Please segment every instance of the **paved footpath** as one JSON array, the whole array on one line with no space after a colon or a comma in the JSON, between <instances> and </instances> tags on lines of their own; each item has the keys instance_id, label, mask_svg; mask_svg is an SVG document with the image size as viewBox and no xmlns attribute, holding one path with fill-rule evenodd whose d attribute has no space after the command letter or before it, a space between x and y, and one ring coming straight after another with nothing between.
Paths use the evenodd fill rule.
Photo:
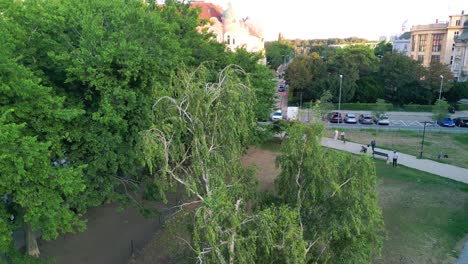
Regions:
<instances>
[{"instance_id":1,"label":"paved footpath","mask_svg":"<svg viewBox=\"0 0 468 264\"><path fill-rule=\"evenodd\" d=\"M414 156L398 152L398 163L408 167L423 171L468 184L468 169L458 167L430 160L424 159L418 159ZM321 142L323 146L346 151L357 154L361 154L360 152L362 144L359 144L351 142L346 142L346 144L339 140L334 140L331 138L323 138ZM376 151L387 153L389 156L389 160L391 161L393 153L392 151L378 148L375 148ZM368 148L368 155L372 155L372 151L371 148Z\"/></svg>"}]
</instances>

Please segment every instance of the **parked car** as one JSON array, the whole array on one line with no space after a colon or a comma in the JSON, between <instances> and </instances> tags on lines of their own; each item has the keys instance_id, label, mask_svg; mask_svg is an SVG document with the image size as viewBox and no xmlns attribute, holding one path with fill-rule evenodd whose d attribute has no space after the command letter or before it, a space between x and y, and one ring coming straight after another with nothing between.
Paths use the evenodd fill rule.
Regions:
<instances>
[{"instance_id":1,"label":"parked car","mask_svg":"<svg viewBox=\"0 0 468 264\"><path fill-rule=\"evenodd\" d=\"M468 127L468 117L457 117L459 118L455 118L454 121L455 125L461 127Z\"/></svg>"},{"instance_id":2,"label":"parked car","mask_svg":"<svg viewBox=\"0 0 468 264\"><path fill-rule=\"evenodd\" d=\"M345 115L344 120L345 123L355 123L353 124L357 123L357 118L355 114L349 113Z\"/></svg>"},{"instance_id":3,"label":"parked car","mask_svg":"<svg viewBox=\"0 0 468 264\"><path fill-rule=\"evenodd\" d=\"M372 124L374 123L372 115L368 114L361 114L359 117L359 122L362 124Z\"/></svg>"},{"instance_id":4,"label":"parked car","mask_svg":"<svg viewBox=\"0 0 468 264\"><path fill-rule=\"evenodd\" d=\"M447 116L442 119L443 120L438 120L437 123L439 126L446 127L455 127L455 123L452 119L451 117Z\"/></svg>"},{"instance_id":5,"label":"parked car","mask_svg":"<svg viewBox=\"0 0 468 264\"><path fill-rule=\"evenodd\" d=\"M280 83L278 90L280 92L284 92L286 89L286 85L284 83Z\"/></svg>"},{"instance_id":6,"label":"parked car","mask_svg":"<svg viewBox=\"0 0 468 264\"><path fill-rule=\"evenodd\" d=\"M376 117L374 118L374 122L379 125L390 125L390 122L388 116L384 115L380 115L382 116Z\"/></svg>"},{"instance_id":7,"label":"parked car","mask_svg":"<svg viewBox=\"0 0 468 264\"><path fill-rule=\"evenodd\" d=\"M329 120L332 123L339 123L343 122L343 119L341 113L337 112L333 112L330 117Z\"/></svg>"},{"instance_id":8,"label":"parked car","mask_svg":"<svg viewBox=\"0 0 468 264\"><path fill-rule=\"evenodd\" d=\"M275 121L282 120L282 112L281 110L277 110L271 114L270 119L271 121Z\"/></svg>"}]
</instances>

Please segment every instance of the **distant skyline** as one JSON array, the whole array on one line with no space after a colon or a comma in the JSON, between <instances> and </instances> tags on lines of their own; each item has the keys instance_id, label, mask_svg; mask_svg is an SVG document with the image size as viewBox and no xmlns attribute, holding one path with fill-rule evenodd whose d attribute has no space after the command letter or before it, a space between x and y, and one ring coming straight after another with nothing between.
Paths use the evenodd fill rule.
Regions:
<instances>
[{"instance_id":1,"label":"distant skyline","mask_svg":"<svg viewBox=\"0 0 468 264\"><path fill-rule=\"evenodd\" d=\"M286 1L272 0L268 1L252 0L231 0L233 8L238 16L244 18L248 16L262 31L266 41L276 40L280 31L286 39L317 39L357 37L372 40L377 40L382 36L387 37L401 33L402 24L407 21L406 28L409 32L412 25L435 23L436 19L440 22L449 20L449 15L461 14L462 10L468 13L468 0L395 0L391 1L375 0L346 0L320 1L290 0ZM204 0L225 8L229 0Z\"/></svg>"}]
</instances>

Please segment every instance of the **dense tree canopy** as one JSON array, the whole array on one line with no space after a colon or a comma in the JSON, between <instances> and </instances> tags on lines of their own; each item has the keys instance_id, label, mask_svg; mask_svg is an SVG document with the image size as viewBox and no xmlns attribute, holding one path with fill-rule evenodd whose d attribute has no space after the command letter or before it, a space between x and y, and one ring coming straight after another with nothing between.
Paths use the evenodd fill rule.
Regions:
<instances>
[{"instance_id":1,"label":"dense tree canopy","mask_svg":"<svg viewBox=\"0 0 468 264\"><path fill-rule=\"evenodd\" d=\"M79 229L84 226L77 219L89 207L99 205L106 200L121 200L126 198L118 187L130 179L140 181L144 157L141 151L141 132L151 127L153 117L152 106L155 100L167 95L179 96L173 85L175 73L182 68L192 68L205 65L207 73L204 80L214 82L220 69L234 63L244 68L245 74L241 77L252 93L245 94L242 103L250 102L253 112L252 121L271 113L274 89L273 75L266 66L258 64L262 54L251 54L243 50L228 53L224 44L217 43L207 34L200 34L196 28L200 23L197 10L177 1L166 1L164 7L136 0L114 1L29 0L27 1L0 1L0 73L0 113L2 117L2 135L10 135L1 139L4 166L0 170L3 185L0 185L0 194L6 198L1 204L1 247L3 253L11 242L11 232L23 223L28 224L28 231L41 230L46 238L56 237L57 233ZM49 196L36 199L34 191L47 192ZM237 108L230 104L225 104L222 112ZM21 196L17 193L24 184L32 188L25 188ZM9 215L16 216L15 224L10 224ZM236 123L239 116L235 116L229 121ZM18 143L16 151L9 150ZM235 134L236 142L242 134ZM27 158L27 163L16 162ZM40 202L43 210L38 212ZM247 113L236 112L240 116Z\"/></svg>"},{"instance_id":2,"label":"dense tree canopy","mask_svg":"<svg viewBox=\"0 0 468 264\"><path fill-rule=\"evenodd\" d=\"M313 262L336 263L370 263L373 255L379 252L382 243L383 221L381 211L377 203L376 180L376 174L374 165L371 159L366 156L355 157L348 153L340 152L322 147L320 143L323 127L318 123L309 127L302 124L293 125L288 131L288 139L282 144L281 155L277 157L277 162L281 169L281 173L275 182L280 198L289 205L299 210L304 228L304 239L315 242L309 253L308 258Z\"/></svg>"}]
</instances>

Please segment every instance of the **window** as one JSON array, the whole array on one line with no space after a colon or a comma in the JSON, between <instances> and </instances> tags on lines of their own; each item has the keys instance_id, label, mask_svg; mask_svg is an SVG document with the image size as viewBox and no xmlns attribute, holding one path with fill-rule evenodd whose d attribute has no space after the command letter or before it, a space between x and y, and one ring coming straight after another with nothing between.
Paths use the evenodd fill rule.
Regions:
<instances>
[{"instance_id":1,"label":"window","mask_svg":"<svg viewBox=\"0 0 468 264\"><path fill-rule=\"evenodd\" d=\"M452 50L453 52L455 48L455 44L452 44Z\"/></svg>"},{"instance_id":2,"label":"window","mask_svg":"<svg viewBox=\"0 0 468 264\"><path fill-rule=\"evenodd\" d=\"M418 62L423 63L424 59L424 55L418 55Z\"/></svg>"},{"instance_id":3,"label":"window","mask_svg":"<svg viewBox=\"0 0 468 264\"><path fill-rule=\"evenodd\" d=\"M209 8L207 9L208 13L210 13L211 15L212 10L213 9Z\"/></svg>"},{"instance_id":4,"label":"window","mask_svg":"<svg viewBox=\"0 0 468 264\"><path fill-rule=\"evenodd\" d=\"M418 46L419 52L425 52L426 39L427 35L419 35L419 42Z\"/></svg>"},{"instance_id":5,"label":"window","mask_svg":"<svg viewBox=\"0 0 468 264\"><path fill-rule=\"evenodd\" d=\"M450 65L452 65L453 61L453 56L451 56L450 61Z\"/></svg>"},{"instance_id":6,"label":"window","mask_svg":"<svg viewBox=\"0 0 468 264\"><path fill-rule=\"evenodd\" d=\"M456 26L460 26L461 24L461 20L456 20Z\"/></svg>"},{"instance_id":7,"label":"window","mask_svg":"<svg viewBox=\"0 0 468 264\"><path fill-rule=\"evenodd\" d=\"M411 47L411 51L414 52L415 50L415 36L412 36Z\"/></svg>"},{"instance_id":8,"label":"window","mask_svg":"<svg viewBox=\"0 0 468 264\"><path fill-rule=\"evenodd\" d=\"M227 44L230 45L230 35L228 35L227 38Z\"/></svg>"},{"instance_id":9,"label":"window","mask_svg":"<svg viewBox=\"0 0 468 264\"><path fill-rule=\"evenodd\" d=\"M457 40L459 36L459 31L455 31L454 34L454 40Z\"/></svg>"},{"instance_id":10,"label":"window","mask_svg":"<svg viewBox=\"0 0 468 264\"><path fill-rule=\"evenodd\" d=\"M441 45L443 37L443 34L433 34L432 47L432 52L440 52L441 50Z\"/></svg>"},{"instance_id":11,"label":"window","mask_svg":"<svg viewBox=\"0 0 468 264\"><path fill-rule=\"evenodd\" d=\"M235 44L235 38L233 36L232 42L234 46Z\"/></svg>"},{"instance_id":12,"label":"window","mask_svg":"<svg viewBox=\"0 0 468 264\"><path fill-rule=\"evenodd\" d=\"M440 62L440 55L432 55L431 58L431 63L434 62Z\"/></svg>"}]
</instances>

